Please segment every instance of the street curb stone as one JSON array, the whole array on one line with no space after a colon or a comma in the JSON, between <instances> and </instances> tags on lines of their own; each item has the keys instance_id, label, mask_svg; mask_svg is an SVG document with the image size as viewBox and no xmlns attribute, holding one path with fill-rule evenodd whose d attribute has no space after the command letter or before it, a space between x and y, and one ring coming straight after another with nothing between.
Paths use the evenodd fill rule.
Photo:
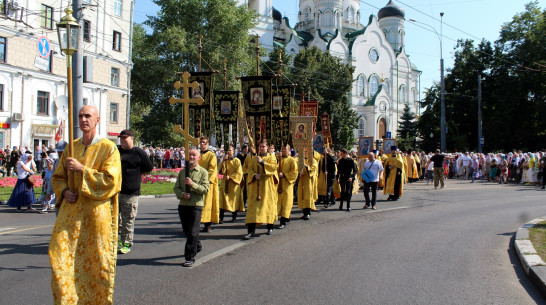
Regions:
<instances>
[{"instance_id":1,"label":"street curb stone","mask_svg":"<svg viewBox=\"0 0 546 305\"><path fill-rule=\"evenodd\" d=\"M141 198L146 199L163 198L174 198L176 197L175 194L163 194L161 195L142 195L138 197Z\"/></svg>"},{"instance_id":2,"label":"street curb stone","mask_svg":"<svg viewBox=\"0 0 546 305\"><path fill-rule=\"evenodd\" d=\"M516 232L514 246L525 272L531 280L538 288L542 295L546 297L546 264L539 255L529 239L529 229L541 222L546 220L546 216L544 217L535 219L520 227Z\"/></svg>"}]
</instances>

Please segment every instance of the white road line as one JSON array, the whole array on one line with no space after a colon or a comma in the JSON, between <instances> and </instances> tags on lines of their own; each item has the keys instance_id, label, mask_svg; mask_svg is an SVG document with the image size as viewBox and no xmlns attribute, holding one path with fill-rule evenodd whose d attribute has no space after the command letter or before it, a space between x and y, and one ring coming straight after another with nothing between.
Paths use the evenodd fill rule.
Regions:
<instances>
[{"instance_id":1,"label":"white road line","mask_svg":"<svg viewBox=\"0 0 546 305\"><path fill-rule=\"evenodd\" d=\"M203 257L203 258L198 259L193 266L195 267L207 262L215 258L225 254L232 251L248 243L241 242L237 242L237 243L216 251Z\"/></svg>"},{"instance_id":2,"label":"white road line","mask_svg":"<svg viewBox=\"0 0 546 305\"><path fill-rule=\"evenodd\" d=\"M0 234L1 235L13 233L25 231L31 230L44 228L49 227L53 227L53 225L44 225L40 226L36 226L27 228L18 229L12 228L7 228L10 229L16 229L12 231L2 232ZM6 228L5 230L7 230Z\"/></svg>"},{"instance_id":3,"label":"white road line","mask_svg":"<svg viewBox=\"0 0 546 305\"><path fill-rule=\"evenodd\" d=\"M15 229L16 228L5 227L7 228L0 228L0 231L3 231Z\"/></svg>"}]
</instances>

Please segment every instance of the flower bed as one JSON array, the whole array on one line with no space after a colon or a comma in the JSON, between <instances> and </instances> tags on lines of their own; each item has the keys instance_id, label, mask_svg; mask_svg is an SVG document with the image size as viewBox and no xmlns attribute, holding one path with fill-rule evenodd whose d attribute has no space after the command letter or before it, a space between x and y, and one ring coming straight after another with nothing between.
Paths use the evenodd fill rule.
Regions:
<instances>
[{"instance_id":1,"label":"flower bed","mask_svg":"<svg viewBox=\"0 0 546 305\"><path fill-rule=\"evenodd\" d=\"M15 185L18 179L15 177L7 177L5 178L0 178L0 187L11 187L11 188L15 187ZM37 184L36 183L35 187L41 187L43 183L42 177L39 175L34 175L35 180L36 178Z\"/></svg>"},{"instance_id":2,"label":"flower bed","mask_svg":"<svg viewBox=\"0 0 546 305\"><path fill-rule=\"evenodd\" d=\"M164 183L171 183L176 182L176 178L174 178L169 176L161 175L153 175L149 174L147 175L143 175L142 178L142 183L145 184Z\"/></svg>"}]
</instances>

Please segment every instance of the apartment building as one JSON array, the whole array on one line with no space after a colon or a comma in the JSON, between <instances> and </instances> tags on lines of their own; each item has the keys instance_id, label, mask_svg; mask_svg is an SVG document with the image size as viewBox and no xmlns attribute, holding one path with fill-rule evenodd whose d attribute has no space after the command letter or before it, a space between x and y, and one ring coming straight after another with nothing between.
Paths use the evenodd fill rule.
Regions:
<instances>
[{"instance_id":1,"label":"apartment building","mask_svg":"<svg viewBox=\"0 0 546 305\"><path fill-rule=\"evenodd\" d=\"M68 94L66 60L59 47L56 24L65 14L64 9L73 2L65 0L0 0L0 147L25 146L31 147L54 144L55 133L62 121L64 128L64 140L68 139L68 127L66 103ZM97 133L118 143L119 132L126 128L129 109L132 35L133 0L82 0L81 42L81 50L83 57L83 105L95 105L99 110L101 121Z\"/></svg>"}]
</instances>

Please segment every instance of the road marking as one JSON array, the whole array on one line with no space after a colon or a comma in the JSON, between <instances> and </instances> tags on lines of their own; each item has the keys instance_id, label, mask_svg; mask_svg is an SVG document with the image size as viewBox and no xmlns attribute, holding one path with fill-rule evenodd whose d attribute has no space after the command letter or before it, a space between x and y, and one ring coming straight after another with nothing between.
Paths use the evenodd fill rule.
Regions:
<instances>
[{"instance_id":1,"label":"road marking","mask_svg":"<svg viewBox=\"0 0 546 305\"><path fill-rule=\"evenodd\" d=\"M15 228L5 227L7 228L0 228L0 231L2 231L11 230Z\"/></svg>"},{"instance_id":2,"label":"road marking","mask_svg":"<svg viewBox=\"0 0 546 305\"><path fill-rule=\"evenodd\" d=\"M384 212L396 210L407 209L410 207L406 206L401 206L403 207L390 208L384 209L380 209L374 210L369 208L365 210L369 210L371 212Z\"/></svg>"},{"instance_id":3,"label":"road marking","mask_svg":"<svg viewBox=\"0 0 546 305\"><path fill-rule=\"evenodd\" d=\"M41 225L43 226L38 226L27 228L10 231L4 232L0 232L0 236L1 235L13 233L25 231L31 230L44 228L49 227L53 227L53 225ZM10 229L14 229L12 228L6 228L2 230L0 228L0 231L4 231Z\"/></svg>"},{"instance_id":4,"label":"road marking","mask_svg":"<svg viewBox=\"0 0 546 305\"><path fill-rule=\"evenodd\" d=\"M237 242L237 243L219 250L207 255L200 259L195 262L193 266L195 267L207 262L215 258L220 256L237 249L238 248L248 243L241 242Z\"/></svg>"}]
</instances>

